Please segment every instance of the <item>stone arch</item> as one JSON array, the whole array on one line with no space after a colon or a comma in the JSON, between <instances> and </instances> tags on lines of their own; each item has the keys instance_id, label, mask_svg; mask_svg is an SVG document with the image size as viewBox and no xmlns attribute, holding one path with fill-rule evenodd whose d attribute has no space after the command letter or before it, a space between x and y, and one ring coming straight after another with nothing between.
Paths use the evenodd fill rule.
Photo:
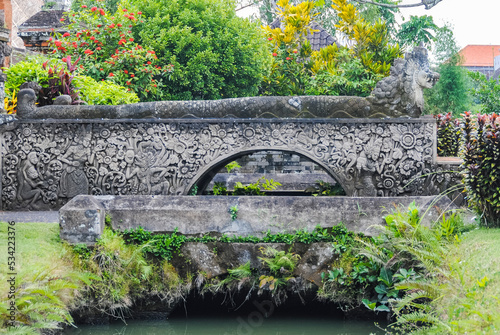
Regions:
<instances>
[{"instance_id":1,"label":"stone arch","mask_svg":"<svg viewBox=\"0 0 500 335\"><path fill-rule=\"evenodd\" d=\"M262 151L279 151L294 154L305 157L322 168L329 175L338 182L345 191L348 196L353 195L348 193L353 187L347 187L346 181L332 169L327 165L309 152L301 150L278 147L275 148L266 146L259 147L245 148L239 151L224 155L219 157L209 164L199 169L197 173L192 179L185 190L184 194L187 195L196 184L198 187L198 193L202 193L220 169L230 162L246 155Z\"/></svg>"}]
</instances>

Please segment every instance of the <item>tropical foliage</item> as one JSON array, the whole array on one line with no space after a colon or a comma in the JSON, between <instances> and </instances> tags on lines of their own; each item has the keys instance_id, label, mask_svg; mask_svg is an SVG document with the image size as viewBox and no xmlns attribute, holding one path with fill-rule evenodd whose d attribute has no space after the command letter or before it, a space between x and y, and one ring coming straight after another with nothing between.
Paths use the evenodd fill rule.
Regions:
<instances>
[{"instance_id":1,"label":"tropical foliage","mask_svg":"<svg viewBox=\"0 0 500 335\"><path fill-rule=\"evenodd\" d=\"M481 216L481 221L485 226L492 227L500 227L500 120L498 115L494 113L490 115L478 115L474 116L469 112L464 113L464 151L462 157L464 161L463 167L464 179L469 203Z\"/></svg>"},{"instance_id":2,"label":"tropical foliage","mask_svg":"<svg viewBox=\"0 0 500 335\"><path fill-rule=\"evenodd\" d=\"M401 56L398 46L390 44L390 36L384 23L378 22L372 24L363 19L355 7L343 0L333 0L332 7L337 14L338 23L335 27L350 41L351 47L340 47L335 44L314 52L306 36L315 32L311 27L315 15L313 11L315 4L309 1L292 6L288 0L279 0L276 5L283 27L272 28L268 26L264 27L269 41L272 46L273 62L270 75L264 78L261 88L261 95L297 95L301 94L320 95L358 95L365 96L369 94L378 80L389 74L390 66L394 59Z\"/></svg>"}]
</instances>

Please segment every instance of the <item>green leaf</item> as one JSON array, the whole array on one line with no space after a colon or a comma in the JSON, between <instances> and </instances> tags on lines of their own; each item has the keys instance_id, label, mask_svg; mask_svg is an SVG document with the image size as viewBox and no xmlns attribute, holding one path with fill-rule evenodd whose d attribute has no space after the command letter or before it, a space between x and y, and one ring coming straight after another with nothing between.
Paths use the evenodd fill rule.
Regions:
<instances>
[{"instance_id":1,"label":"green leaf","mask_svg":"<svg viewBox=\"0 0 500 335\"><path fill-rule=\"evenodd\" d=\"M393 285L392 276L392 272L389 270L385 268L382 268L380 272L380 277L379 275L378 280L383 282L385 285L389 287Z\"/></svg>"},{"instance_id":2,"label":"green leaf","mask_svg":"<svg viewBox=\"0 0 500 335\"><path fill-rule=\"evenodd\" d=\"M377 302L371 302L367 299L362 299L362 303L369 309L373 311L374 309L375 311L376 303Z\"/></svg>"}]
</instances>

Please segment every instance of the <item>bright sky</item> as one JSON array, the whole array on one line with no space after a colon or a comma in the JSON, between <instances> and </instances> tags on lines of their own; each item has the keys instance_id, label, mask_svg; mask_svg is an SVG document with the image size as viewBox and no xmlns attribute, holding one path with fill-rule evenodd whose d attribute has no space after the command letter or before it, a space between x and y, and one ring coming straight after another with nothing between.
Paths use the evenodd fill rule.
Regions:
<instances>
[{"instance_id":1,"label":"bright sky","mask_svg":"<svg viewBox=\"0 0 500 335\"><path fill-rule=\"evenodd\" d=\"M425 10L423 6L414 8L401 9L402 14L407 20L412 15L429 15L433 17L435 22L438 26L442 26L446 22L452 23L454 30L454 35L458 44L462 48L470 44L500 45L500 0L444 0L429 10ZM402 4L410 4L420 2L420 0L403 0Z\"/></svg>"}]
</instances>

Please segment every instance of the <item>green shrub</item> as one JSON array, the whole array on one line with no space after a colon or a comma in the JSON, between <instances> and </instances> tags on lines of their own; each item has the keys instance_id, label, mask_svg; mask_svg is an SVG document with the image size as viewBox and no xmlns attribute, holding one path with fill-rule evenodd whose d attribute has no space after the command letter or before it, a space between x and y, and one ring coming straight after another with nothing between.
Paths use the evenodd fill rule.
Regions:
<instances>
[{"instance_id":1,"label":"green shrub","mask_svg":"<svg viewBox=\"0 0 500 335\"><path fill-rule=\"evenodd\" d=\"M168 79L162 74L158 80L161 99L189 100L194 99L216 99L256 95L260 83L269 66L270 56L267 44L261 31L257 24L236 16L233 1L227 0L129 0L125 2L142 12L145 18L144 26L134 29L135 35L141 42L155 50L161 64L173 64L173 71Z\"/></svg>"},{"instance_id":2,"label":"green shrub","mask_svg":"<svg viewBox=\"0 0 500 335\"><path fill-rule=\"evenodd\" d=\"M78 76L74 78L73 82L75 86L79 91L81 99L89 105L115 105L136 103L139 102L139 98L133 91L129 91L124 87L107 80L103 81L97 81L90 77L86 76Z\"/></svg>"},{"instance_id":3,"label":"green shrub","mask_svg":"<svg viewBox=\"0 0 500 335\"><path fill-rule=\"evenodd\" d=\"M464 182L468 196L469 203L481 216L481 223L490 227L500 227L500 120L497 114L472 116L470 112L466 112L464 116L464 150L463 157L464 161L463 166Z\"/></svg>"},{"instance_id":4,"label":"green shrub","mask_svg":"<svg viewBox=\"0 0 500 335\"><path fill-rule=\"evenodd\" d=\"M44 62L49 61L48 66L60 65L64 64L57 60L49 60L43 56L36 56L32 57L29 57L25 60L17 63L7 68L3 68L3 71L6 75L5 90L7 97L12 97L13 91L18 92L20 87L23 83L32 81L38 83L43 86L47 87L49 78L47 70L43 68Z\"/></svg>"}]
</instances>

